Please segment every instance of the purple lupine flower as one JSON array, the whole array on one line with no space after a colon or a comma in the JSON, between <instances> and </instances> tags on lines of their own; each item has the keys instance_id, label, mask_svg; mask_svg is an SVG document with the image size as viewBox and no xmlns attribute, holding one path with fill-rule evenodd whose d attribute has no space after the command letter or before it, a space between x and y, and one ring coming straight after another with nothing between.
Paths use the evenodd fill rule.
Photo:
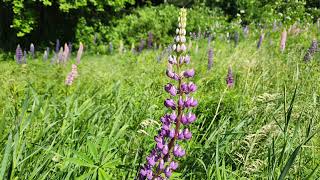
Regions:
<instances>
[{"instance_id":1,"label":"purple lupine flower","mask_svg":"<svg viewBox=\"0 0 320 180\"><path fill-rule=\"evenodd\" d=\"M78 76L77 65L73 64L72 63L72 68L71 72L67 75L65 82L65 83L67 86L71 86L73 83L76 77Z\"/></svg>"},{"instance_id":2,"label":"purple lupine flower","mask_svg":"<svg viewBox=\"0 0 320 180\"><path fill-rule=\"evenodd\" d=\"M63 61L64 63L67 62L67 61L69 57L69 48L66 42L64 45L63 57Z\"/></svg>"},{"instance_id":3,"label":"purple lupine flower","mask_svg":"<svg viewBox=\"0 0 320 180\"><path fill-rule=\"evenodd\" d=\"M69 52L69 56L68 54L69 57L67 58L70 58L72 54L72 48L73 46L71 42L69 42L68 44Z\"/></svg>"},{"instance_id":4,"label":"purple lupine flower","mask_svg":"<svg viewBox=\"0 0 320 180\"><path fill-rule=\"evenodd\" d=\"M213 49L211 48L209 48L208 53L208 68L206 69L211 70L213 63Z\"/></svg>"},{"instance_id":5,"label":"purple lupine flower","mask_svg":"<svg viewBox=\"0 0 320 180\"><path fill-rule=\"evenodd\" d=\"M83 48L83 46L82 42L80 42L79 47L77 54L76 60L76 64L79 64L82 56L84 46Z\"/></svg>"},{"instance_id":6,"label":"purple lupine flower","mask_svg":"<svg viewBox=\"0 0 320 180\"><path fill-rule=\"evenodd\" d=\"M59 53L58 54L58 63L63 63L64 62L63 49L61 46Z\"/></svg>"},{"instance_id":7,"label":"purple lupine flower","mask_svg":"<svg viewBox=\"0 0 320 180\"><path fill-rule=\"evenodd\" d=\"M229 66L228 71L228 73L226 79L226 83L228 88L230 88L234 86L234 82L233 73L231 67L232 66Z\"/></svg>"},{"instance_id":8,"label":"purple lupine flower","mask_svg":"<svg viewBox=\"0 0 320 180\"><path fill-rule=\"evenodd\" d=\"M261 46L264 38L264 34L262 33L259 38L259 40L257 44L257 48L260 49Z\"/></svg>"},{"instance_id":9,"label":"purple lupine flower","mask_svg":"<svg viewBox=\"0 0 320 180\"><path fill-rule=\"evenodd\" d=\"M150 50L153 46L153 34L154 33L150 32L148 34L148 42L147 40L148 47Z\"/></svg>"},{"instance_id":10,"label":"purple lupine flower","mask_svg":"<svg viewBox=\"0 0 320 180\"><path fill-rule=\"evenodd\" d=\"M30 53L32 58L34 58L35 54L35 48L33 43L31 43L30 46Z\"/></svg>"},{"instance_id":11,"label":"purple lupine flower","mask_svg":"<svg viewBox=\"0 0 320 180\"><path fill-rule=\"evenodd\" d=\"M58 55L60 48L60 42L58 38L56 41L55 53L56 52Z\"/></svg>"},{"instance_id":12,"label":"purple lupine flower","mask_svg":"<svg viewBox=\"0 0 320 180\"><path fill-rule=\"evenodd\" d=\"M173 171L178 170L178 164L177 159L185 156L186 152L178 143L179 141L192 139L192 134L188 127L183 126L187 126L196 120L196 116L190 112L186 116L183 111L189 108L193 108L197 106L198 102L192 97L190 93L195 92L197 88L195 84L191 82L188 83L184 82L185 78L189 78L193 77L195 73L193 69L181 71L182 66L186 64L190 61L190 57L186 60L187 54L186 56L185 37L186 33L185 29L186 25L186 10L181 8L179 20L179 27L176 31L177 37L175 39L175 43L171 48L176 52L168 60L168 68L166 72L167 76L173 80L178 81L176 85L172 83L168 83L164 88L172 97L165 100L164 104L171 112L161 117L160 120L162 124L161 128L158 132L154 139L155 141L155 145L149 156L147 156L145 165L141 167L138 177L138 179L162 179L171 178Z\"/></svg>"},{"instance_id":13,"label":"purple lupine flower","mask_svg":"<svg viewBox=\"0 0 320 180\"><path fill-rule=\"evenodd\" d=\"M17 46L15 55L17 63L20 64L22 63L23 53L21 48L19 44Z\"/></svg>"},{"instance_id":14,"label":"purple lupine flower","mask_svg":"<svg viewBox=\"0 0 320 180\"><path fill-rule=\"evenodd\" d=\"M308 50L307 51L307 52L304 57L304 61L307 62L309 62L317 51L319 50L318 48L318 44L317 40L313 39L315 40L312 40L311 44Z\"/></svg>"}]
</instances>

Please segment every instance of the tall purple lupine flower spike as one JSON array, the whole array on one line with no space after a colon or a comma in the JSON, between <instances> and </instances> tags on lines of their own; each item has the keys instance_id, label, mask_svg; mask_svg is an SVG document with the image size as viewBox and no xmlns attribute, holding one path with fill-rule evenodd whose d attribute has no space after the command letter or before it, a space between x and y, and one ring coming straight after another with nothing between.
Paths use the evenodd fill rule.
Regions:
<instances>
[{"instance_id":1,"label":"tall purple lupine flower spike","mask_svg":"<svg viewBox=\"0 0 320 180\"><path fill-rule=\"evenodd\" d=\"M83 48L84 48L82 42L80 42L78 52L77 53L76 64L80 64L81 56L82 58Z\"/></svg>"},{"instance_id":2,"label":"tall purple lupine flower spike","mask_svg":"<svg viewBox=\"0 0 320 180\"><path fill-rule=\"evenodd\" d=\"M76 77L78 76L77 65L73 64L72 63L72 68L71 72L67 75L65 82L65 83L67 86L71 86Z\"/></svg>"},{"instance_id":3,"label":"tall purple lupine flower spike","mask_svg":"<svg viewBox=\"0 0 320 180\"><path fill-rule=\"evenodd\" d=\"M147 180L156 179L158 180L163 179L169 179L171 176L173 171L176 171L179 167L177 159L185 156L186 152L183 147L179 142L191 140L192 134L188 126L196 120L196 116L189 110L188 114L185 114L187 109L196 107L198 103L191 95L191 93L195 92L197 88L195 84L191 82L182 82L187 78L192 78L195 74L194 68L192 69L181 71L182 66L189 63L190 57L186 54L187 50L185 45L186 39L185 37L186 33L185 26L186 28L186 10L181 8L179 20L179 28L177 28L176 33L175 44L171 47L175 53L169 57L169 63L166 75L175 81L177 85L169 83L163 88L169 93L170 97L164 101L164 104L171 112L160 118L162 126L155 138L155 147L146 158L146 164L141 167L138 177L139 180L149 179Z\"/></svg>"},{"instance_id":4,"label":"tall purple lupine flower spike","mask_svg":"<svg viewBox=\"0 0 320 180\"><path fill-rule=\"evenodd\" d=\"M147 40L148 49L152 49L153 45L153 33L149 32L148 35L148 42Z\"/></svg>"},{"instance_id":5,"label":"tall purple lupine flower spike","mask_svg":"<svg viewBox=\"0 0 320 180\"><path fill-rule=\"evenodd\" d=\"M229 66L227 75L226 80L227 87L230 88L234 86L234 82L233 73L231 67L232 66Z\"/></svg>"},{"instance_id":6,"label":"tall purple lupine flower spike","mask_svg":"<svg viewBox=\"0 0 320 180\"><path fill-rule=\"evenodd\" d=\"M31 43L30 46L30 53L32 58L34 58L35 54L35 48L33 43Z\"/></svg>"},{"instance_id":7,"label":"tall purple lupine flower spike","mask_svg":"<svg viewBox=\"0 0 320 180\"><path fill-rule=\"evenodd\" d=\"M283 53L285 49L287 37L287 32L285 28L281 34L280 47L280 51Z\"/></svg>"},{"instance_id":8,"label":"tall purple lupine flower spike","mask_svg":"<svg viewBox=\"0 0 320 180\"><path fill-rule=\"evenodd\" d=\"M209 48L208 53L208 70L211 70L213 63L213 54L214 56L213 52L214 53L212 48Z\"/></svg>"},{"instance_id":9,"label":"tall purple lupine flower spike","mask_svg":"<svg viewBox=\"0 0 320 180\"><path fill-rule=\"evenodd\" d=\"M60 48L60 42L58 38L56 41L55 53L56 52L58 55Z\"/></svg>"},{"instance_id":10,"label":"tall purple lupine flower spike","mask_svg":"<svg viewBox=\"0 0 320 180\"><path fill-rule=\"evenodd\" d=\"M49 51L45 50L43 56L43 60L46 61L47 61L48 57L48 52Z\"/></svg>"},{"instance_id":11,"label":"tall purple lupine flower spike","mask_svg":"<svg viewBox=\"0 0 320 180\"><path fill-rule=\"evenodd\" d=\"M259 40L257 44L257 48L260 49L261 46L264 38L264 34L262 33L259 38Z\"/></svg>"},{"instance_id":12,"label":"tall purple lupine flower spike","mask_svg":"<svg viewBox=\"0 0 320 180\"><path fill-rule=\"evenodd\" d=\"M16 61L19 65L20 64L22 63L23 53L21 48L19 44L18 44L16 49L15 58L16 56Z\"/></svg>"},{"instance_id":13,"label":"tall purple lupine flower spike","mask_svg":"<svg viewBox=\"0 0 320 180\"><path fill-rule=\"evenodd\" d=\"M71 42L69 42L68 44L69 52L69 56L68 54L69 57L67 58L70 58L72 53L72 47L73 47Z\"/></svg>"},{"instance_id":14,"label":"tall purple lupine flower spike","mask_svg":"<svg viewBox=\"0 0 320 180\"><path fill-rule=\"evenodd\" d=\"M307 52L304 57L304 61L306 62L310 62L310 61L315 53L318 51L318 44L317 40L313 39L315 40L312 40L312 42L308 50L307 51Z\"/></svg>"}]
</instances>

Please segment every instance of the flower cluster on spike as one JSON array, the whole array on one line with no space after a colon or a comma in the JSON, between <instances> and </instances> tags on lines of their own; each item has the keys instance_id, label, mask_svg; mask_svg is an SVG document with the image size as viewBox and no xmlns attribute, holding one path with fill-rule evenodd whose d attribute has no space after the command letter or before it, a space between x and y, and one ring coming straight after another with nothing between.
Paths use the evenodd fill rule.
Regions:
<instances>
[{"instance_id":1,"label":"flower cluster on spike","mask_svg":"<svg viewBox=\"0 0 320 180\"><path fill-rule=\"evenodd\" d=\"M84 49L82 42L80 42L79 47L77 54L76 63L79 64L80 62L83 51L83 47Z\"/></svg>"},{"instance_id":2,"label":"flower cluster on spike","mask_svg":"<svg viewBox=\"0 0 320 180\"><path fill-rule=\"evenodd\" d=\"M31 43L30 46L30 53L32 58L34 58L35 54L35 48L33 43Z\"/></svg>"},{"instance_id":3,"label":"flower cluster on spike","mask_svg":"<svg viewBox=\"0 0 320 180\"><path fill-rule=\"evenodd\" d=\"M227 75L226 79L226 83L228 88L232 88L234 86L234 82L233 73L231 67L232 66L229 66Z\"/></svg>"},{"instance_id":4,"label":"flower cluster on spike","mask_svg":"<svg viewBox=\"0 0 320 180\"><path fill-rule=\"evenodd\" d=\"M23 53L21 48L19 44L18 44L16 49L16 53L15 54L16 60L18 64L22 64Z\"/></svg>"},{"instance_id":5,"label":"flower cluster on spike","mask_svg":"<svg viewBox=\"0 0 320 180\"><path fill-rule=\"evenodd\" d=\"M67 75L65 82L65 83L67 86L71 86L76 77L78 76L77 65L73 64L72 63L72 68L71 72Z\"/></svg>"},{"instance_id":6,"label":"flower cluster on spike","mask_svg":"<svg viewBox=\"0 0 320 180\"><path fill-rule=\"evenodd\" d=\"M210 47L208 51L208 65L207 69L210 70L211 70L213 63L213 58L214 54L212 53L214 53L212 48Z\"/></svg>"},{"instance_id":7,"label":"flower cluster on spike","mask_svg":"<svg viewBox=\"0 0 320 180\"><path fill-rule=\"evenodd\" d=\"M197 107L198 102L190 95L198 89L195 84L191 82L184 82L185 79L192 78L195 74L194 69L182 70L183 65L190 63L190 57L186 53L187 49L185 44L186 40L186 9L180 9L179 26L176 31L175 43L172 47L173 53L169 58L168 68L166 71L166 75L176 83L169 83L164 86L164 90L171 96L164 101L164 105L168 108L169 112L160 119L162 124L161 128L155 138L155 147L146 158L146 163L140 170L138 177L138 179L153 179L158 180L170 178L173 172L177 170L179 166L177 159L185 156L186 152L182 145L183 141L191 140L192 134L188 126L196 120L196 116L191 112L191 108Z\"/></svg>"},{"instance_id":8,"label":"flower cluster on spike","mask_svg":"<svg viewBox=\"0 0 320 180\"><path fill-rule=\"evenodd\" d=\"M307 51L307 52L304 57L304 61L307 62L309 62L317 51L318 51L318 44L317 40L313 39L315 40L312 40L312 42L308 50Z\"/></svg>"},{"instance_id":9,"label":"flower cluster on spike","mask_svg":"<svg viewBox=\"0 0 320 180\"><path fill-rule=\"evenodd\" d=\"M283 52L284 52L286 44L287 36L287 32L285 28L281 34L280 47L280 51Z\"/></svg>"}]
</instances>

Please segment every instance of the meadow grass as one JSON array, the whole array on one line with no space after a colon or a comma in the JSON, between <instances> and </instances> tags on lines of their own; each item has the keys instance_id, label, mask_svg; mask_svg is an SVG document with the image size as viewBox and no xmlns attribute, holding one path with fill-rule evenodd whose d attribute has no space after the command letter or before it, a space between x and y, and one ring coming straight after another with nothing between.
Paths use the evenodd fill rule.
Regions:
<instances>
[{"instance_id":1,"label":"meadow grass","mask_svg":"<svg viewBox=\"0 0 320 180\"><path fill-rule=\"evenodd\" d=\"M73 179L77 176L81 179L134 179L145 158L154 145L153 138L160 126L160 118L166 110L163 105L163 101L167 96L162 86L168 81L165 77L166 58L159 63L156 57L162 52L147 50L138 55L130 53L109 55L99 55L85 54L78 68L79 76L69 88L64 83L65 77L70 70L71 62L66 65L52 65L39 59L35 60L28 59L27 65L17 65L14 60L0 61L0 126L0 179ZM275 33L266 36L260 49L256 48L258 37L253 35L248 39L241 38L237 48L231 43L217 39L211 43L214 50L214 61L212 70L207 71L207 45L205 40L199 41L199 52L191 51L191 63L197 72L194 81L199 89L195 95L200 104L195 110L198 120L191 126L194 138L186 145L187 158L182 158L180 167L173 175L173 179L315 179L320 177L320 147L319 124L320 114L319 110L320 92L319 85L320 77L319 52L310 63L303 63L303 57L312 39L312 33L306 32L297 35L288 35L287 45L284 53L280 53L279 45L280 37ZM235 80L235 87L227 89L225 81L229 65L233 68Z\"/></svg>"}]
</instances>

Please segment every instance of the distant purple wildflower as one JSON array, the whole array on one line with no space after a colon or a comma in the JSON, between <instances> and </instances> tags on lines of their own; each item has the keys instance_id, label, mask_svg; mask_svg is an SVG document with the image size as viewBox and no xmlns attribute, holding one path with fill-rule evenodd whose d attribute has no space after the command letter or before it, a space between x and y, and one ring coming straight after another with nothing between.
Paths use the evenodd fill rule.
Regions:
<instances>
[{"instance_id":1,"label":"distant purple wildflower","mask_svg":"<svg viewBox=\"0 0 320 180\"><path fill-rule=\"evenodd\" d=\"M148 45L148 49L152 49L153 45L153 33L149 32L148 35L148 39L147 43Z\"/></svg>"},{"instance_id":2,"label":"distant purple wildflower","mask_svg":"<svg viewBox=\"0 0 320 180\"><path fill-rule=\"evenodd\" d=\"M226 83L228 88L230 88L234 86L234 82L233 73L231 67L232 66L229 66L228 71L228 73L226 79Z\"/></svg>"},{"instance_id":3,"label":"distant purple wildflower","mask_svg":"<svg viewBox=\"0 0 320 180\"><path fill-rule=\"evenodd\" d=\"M280 51L283 52L284 52L286 44L287 36L287 32L285 28L281 34L280 45Z\"/></svg>"},{"instance_id":4,"label":"distant purple wildflower","mask_svg":"<svg viewBox=\"0 0 320 180\"><path fill-rule=\"evenodd\" d=\"M30 46L30 53L32 58L36 57L35 56L35 48L33 43L31 43Z\"/></svg>"},{"instance_id":5,"label":"distant purple wildflower","mask_svg":"<svg viewBox=\"0 0 320 180\"><path fill-rule=\"evenodd\" d=\"M65 82L66 85L70 86L74 83L73 82L78 75L77 66L78 65L72 64L72 68L71 72L67 75Z\"/></svg>"},{"instance_id":6,"label":"distant purple wildflower","mask_svg":"<svg viewBox=\"0 0 320 180\"><path fill-rule=\"evenodd\" d=\"M22 63L23 53L21 48L19 44L18 45L16 49L16 54L15 55L17 63L20 64Z\"/></svg>"},{"instance_id":7,"label":"distant purple wildflower","mask_svg":"<svg viewBox=\"0 0 320 180\"><path fill-rule=\"evenodd\" d=\"M260 49L261 46L264 38L264 34L262 33L259 38L259 40L257 44L257 48Z\"/></svg>"},{"instance_id":8,"label":"distant purple wildflower","mask_svg":"<svg viewBox=\"0 0 320 180\"><path fill-rule=\"evenodd\" d=\"M84 49L82 42L80 42L79 47L77 54L76 60L76 64L79 64L83 53L83 47Z\"/></svg>"},{"instance_id":9,"label":"distant purple wildflower","mask_svg":"<svg viewBox=\"0 0 320 180\"><path fill-rule=\"evenodd\" d=\"M308 50L307 51L307 52L304 57L304 61L307 62L309 62L317 51L319 50L318 48L318 44L317 40L313 39L315 40L312 40L312 42Z\"/></svg>"},{"instance_id":10,"label":"distant purple wildflower","mask_svg":"<svg viewBox=\"0 0 320 180\"><path fill-rule=\"evenodd\" d=\"M145 46L145 40L143 39L141 39L140 42L138 49L138 52L141 53Z\"/></svg>"},{"instance_id":11,"label":"distant purple wildflower","mask_svg":"<svg viewBox=\"0 0 320 180\"><path fill-rule=\"evenodd\" d=\"M56 41L55 53L56 52L58 55L60 48L60 42L58 38Z\"/></svg>"}]
</instances>

